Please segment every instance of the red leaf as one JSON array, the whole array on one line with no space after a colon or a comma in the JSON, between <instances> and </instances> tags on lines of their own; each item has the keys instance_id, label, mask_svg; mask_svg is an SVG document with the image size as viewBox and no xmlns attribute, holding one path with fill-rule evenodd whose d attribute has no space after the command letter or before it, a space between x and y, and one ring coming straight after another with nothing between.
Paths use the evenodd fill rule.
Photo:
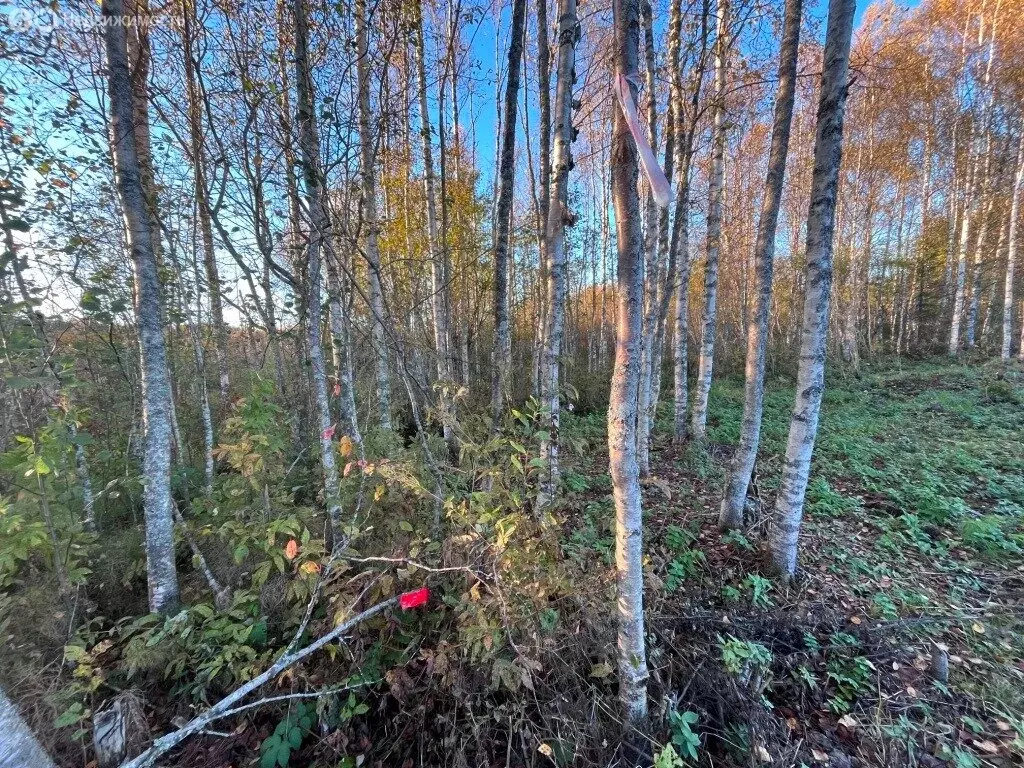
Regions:
<instances>
[{"instance_id":1,"label":"red leaf","mask_svg":"<svg viewBox=\"0 0 1024 768\"><path fill-rule=\"evenodd\" d=\"M341 395L341 387L340 383L335 383L333 389L333 394L336 398L337 397Z\"/></svg>"},{"instance_id":2,"label":"red leaf","mask_svg":"<svg viewBox=\"0 0 1024 768\"><path fill-rule=\"evenodd\" d=\"M335 431L335 425L331 425L323 431L322 436L325 439L329 440L333 438Z\"/></svg>"},{"instance_id":3,"label":"red leaf","mask_svg":"<svg viewBox=\"0 0 1024 768\"><path fill-rule=\"evenodd\" d=\"M402 594L399 599L399 605L404 610L415 608L426 603L429 598L429 589L425 586L420 589Z\"/></svg>"}]
</instances>

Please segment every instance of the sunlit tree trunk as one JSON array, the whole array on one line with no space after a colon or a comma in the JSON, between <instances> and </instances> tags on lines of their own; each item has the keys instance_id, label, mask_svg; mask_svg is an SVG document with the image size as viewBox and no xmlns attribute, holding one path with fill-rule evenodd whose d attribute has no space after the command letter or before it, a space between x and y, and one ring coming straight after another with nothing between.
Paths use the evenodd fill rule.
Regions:
<instances>
[{"instance_id":1,"label":"sunlit tree trunk","mask_svg":"<svg viewBox=\"0 0 1024 768\"><path fill-rule=\"evenodd\" d=\"M704 281L705 291L700 350L694 402L691 419L691 437L701 442L705 437L708 403L712 379L715 338L717 326L717 291L721 238L725 135L726 131L725 102L725 91L728 44L729 0L718 0L718 9L715 72L714 115L707 223L707 248Z\"/></svg>"},{"instance_id":2,"label":"sunlit tree trunk","mask_svg":"<svg viewBox=\"0 0 1024 768\"><path fill-rule=\"evenodd\" d=\"M146 553L150 610L159 613L173 613L179 602L178 578L175 565L170 480L171 452L171 390L163 330L157 258L153 248L151 224L136 147L135 119L125 26L119 23L125 13L122 0L104 0L102 10L111 116L111 137L116 185L125 221L127 240L131 253L135 286L136 313L141 357L144 438L144 509L146 528Z\"/></svg>"},{"instance_id":3,"label":"sunlit tree trunk","mask_svg":"<svg viewBox=\"0 0 1024 768\"><path fill-rule=\"evenodd\" d=\"M1001 358L1004 361L1008 361L1011 355L1014 294L1014 282L1017 257L1019 234L1020 202L1022 190L1024 186L1024 136L1018 139L1018 148L1014 181L1010 211L1007 264L1004 286L1002 329ZM1020 353L1024 358L1024 343ZM1024 336L1024 328L1021 335Z\"/></svg>"},{"instance_id":4,"label":"sunlit tree trunk","mask_svg":"<svg viewBox=\"0 0 1024 768\"><path fill-rule=\"evenodd\" d=\"M611 155L612 191L617 238L618 282L615 359L608 410L608 447L616 514L616 560L618 599L618 659L619 693L627 723L632 726L641 725L647 718L647 670L643 602L643 525L636 446L637 403L642 349L643 297L643 272L637 150L621 109L616 105L614 111ZM640 23L639 0L613 0L615 35L615 72L628 75L636 72L638 67Z\"/></svg>"},{"instance_id":5,"label":"sunlit tree trunk","mask_svg":"<svg viewBox=\"0 0 1024 768\"><path fill-rule=\"evenodd\" d=\"M856 0L830 0L829 5L815 139L814 160L806 244L807 264L799 367L785 460L770 538L773 566L787 579L795 574L800 526L824 387L825 359L831 288L836 199L842 152L843 121L848 88L849 57Z\"/></svg>"},{"instance_id":6,"label":"sunlit tree trunk","mask_svg":"<svg viewBox=\"0 0 1024 768\"><path fill-rule=\"evenodd\" d=\"M968 304L965 328L965 344L968 349L974 349L978 314L980 310L980 302L982 267L994 205L994 196L991 190L992 137L990 132L986 139L985 163L983 176L980 211L981 218L974 253L971 275L970 300Z\"/></svg>"},{"instance_id":7,"label":"sunlit tree trunk","mask_svg":"<svg viewBox=\"0 0 1024 768\"><path fill-rule=\"evenodd\" d=\"M658 249L661 217L652 192L648 190L646 205L646 228L644 234L645 276L645 301L643 342L638 400L638 430L637 443L639 471L642 478L650 475L650 412L657 404L651 402L654 354L660 306L660 253ZM644 43L644 67L647 95L647 117L650 147L657 153L657 89L652 8L648 0L642 0L641 14Z\"/></svg>"},{"instance_id":8,"label":"sunlit tree trunk","mask_svg":"<svg viewBox=\"0 0 1024 768\"><path fill-rule=\"evenodd\" d=\"M536 0L537 68L537 81L539 116L539 134L538 138L539 174L536 183L539 275L537 286L538 297L537 306L537 321L534 337L533 387L535 395L540 397L543 377L542 372L548 314L546 310L547 302L551 300L546 294L549 278L547 230L551 190L551 133L552 129L551 108L551 56L549 40L548 0Z\"/></svg>"},{"instance_id":9,"label":"sunlit tree trunk","mask_svg":"<svg viewBox=\"0 0 1024 768\"><path fill-rule=\"evenodd\" d=\"M320 457L324 479L324 501L329 514L333 544L340 545L342 538L342 524L339 494L339 479L336 461L325 364L321 339L321 287L322 253L329 247L330 225L324 195L316 114L314 110L313 85L310 71L308 47L309 42L305 0L294 0L295 51L298 139L310 227L307 253L306 336L321 453Z\"/></svg>"},{"instance_id":10,"label":"sunlit tree trunk","mask_svg":"<svg viewBox=\"0 0 1024 768\"><path fill-rule=\"evenodd\" d=\"M539 482L538 505L542 509L557 492L559 476L558 460L560 407L560 360L564 321L567 280L567 258L565 246L565 226L573 221L568 206L569 173L572 167L571 146L574 131L572 123L572 91L575 80L575 49L580 33L575 0L559 0L557 79L554 116L554 137L552 161L551 194L549 198L545 239L548 269L547 318L541 377L541 401L546 438L541 440L541 458L544 463Z\"/></svg>"},{"instance_id":11,"label":"sunlit tree trunk","mask_svg":"<svg viewBox=\"0 0 1024 768\"><path fill-rule=\"evenodd\" d=\"M492 353L492 387L491 398L493 422L496 428L508 398L511 375L511 339L509 321L508 271L510 230L515 176L515 141L521 65L523 51L526 8L526 0L514 0L508 54L508 70L504 100L504 121L502 129L498 175L499 181L495 228L496 228L493 260L494 278L494 315L495 335Z\"/></svg>"},{"instance_id":12,"label":"sunlit tree trunk","mask_svg":"<svg viewBox=\"0 0 1024 768\"><path fill-rule=\"evenodd\" d=\"M984 130L985 168L990 166L991 138L992 127L990 120L992 100L991 78L995 54L995 40L999 7L997 3L990 29L991 36L988 48L986 66L980 94L981 105L980 113L975 116L972 145L974 160L964 206L963 221L958 254L953 311L948 349L950 356L959 353L962 317L966 301L966 282L967 252L969 247L971 230L978 196L978 191L982 184L980 171L982 158L981 141L981 131ZM982 33L985 28L983 4L979 27L979 43L983 43ZM985 213L982 208L981 215Z\"/></svg>"},{"instance_id":13,"label":"sunlit tree trunk","mask_svg":"<svg viewBox=\"0 0 1024 768\"><path fill-rule=\"evenodd\" d=\"M775 238L782 196L795 96L795 86L802 7L802 0L787 0L785 7L772 139L754 255L756 287L753 307L747 332L746 373L744 411L739 442L732 463L720 511L720 525L725 528L736 528L742 526L748 487L756 459L761 426L768 324L771 302Z\"/></svg>"}]
</instances>

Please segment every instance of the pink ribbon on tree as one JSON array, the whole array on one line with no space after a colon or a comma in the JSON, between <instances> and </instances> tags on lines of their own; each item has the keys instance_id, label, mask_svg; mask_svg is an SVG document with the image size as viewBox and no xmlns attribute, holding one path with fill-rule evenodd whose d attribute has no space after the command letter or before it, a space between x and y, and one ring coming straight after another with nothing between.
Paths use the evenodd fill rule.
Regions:
<instances>
[{"instance_id":1,"label":"pink ribbon on tree","mask_svg":"<svg viewBox=\"0 0 1024 768\"><path fill-rule=\"evenodd\" d=\"M636 143L642 167L650 185L654 200L659 207L666 208L672 202L672 193L670 185L656 158L639 121L637 110L629 83L629 77L620 73L616 75L613 81L613 87L630 131Z\"/></svg>"}]
</instances>

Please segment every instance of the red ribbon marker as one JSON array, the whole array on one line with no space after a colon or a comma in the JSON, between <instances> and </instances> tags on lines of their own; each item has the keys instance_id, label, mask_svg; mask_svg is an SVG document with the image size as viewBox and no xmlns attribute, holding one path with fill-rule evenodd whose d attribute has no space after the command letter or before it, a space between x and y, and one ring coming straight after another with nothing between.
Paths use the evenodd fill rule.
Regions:
<instances>
[{"instance_id":1,"label":"red ribbon marker","mask_svg":"<svg viewBox=\"0 0 1024 768\"><path fill-rule=\"evenodd\" d=\"M399 604L402 610L408 610L425 604L429 598L429 590L426 586L419 589L402 594L399 598Z\"/></svg>"}]
</instances>

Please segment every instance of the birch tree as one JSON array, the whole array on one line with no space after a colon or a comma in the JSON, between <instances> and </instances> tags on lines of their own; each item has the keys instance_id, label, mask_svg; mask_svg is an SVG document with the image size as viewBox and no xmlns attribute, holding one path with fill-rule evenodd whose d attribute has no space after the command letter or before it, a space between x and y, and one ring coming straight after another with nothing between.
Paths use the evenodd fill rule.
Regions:
<instances>
[{"instance_id":1,"label":"birch tree","mask_svg":"<svg viewBox=\"0 0 1024 768\"><path fill-rule=\"evenodd\" d=\"M557 79L554 114L551 180L545 235L546 262L548 266L547 315L541 373L541 404L546 435L541 441L541 458L544 464L539 483L538 506L543 509L558 490L559 474L558 451L559 447L560 395L560 364L567 282L567 260L565 242L565 228L575 220L568 207L569 173L573 164L570 147L575 134L572 122L573 102L573 86L576 80L575 63L575 47L580 35L575 0L558 0L558 46L556 75Z\"/></svg>"},{"instance_id":2,"label":"birch tree","mask_svg":"<svg viewBox=\"0 0 1024 768\"><path fill-rule=\"evenodd\" d=\"M1001 359L1005 362L1009 360L1011 352L1014 293L1014 283L1019 236L1020 200L1024 181L1024 134L1018 140L1018 148L1016 162L1016 169L1012 191L1009 217L1008 250L1004 287L1001 354ZM1024 346L1020 352L1024 356Z\"/></svg>"},{"instance_id":3,"label":"birch tree","mask_svg":"<svg viewBox=\"0 0 1024 768\"><path fill-rule=\"evenodd\" d=\"M117 192L125 222L127 243L131 253L135 291L135 310L139 338L144 438L143 474L145 478L144 499L145 543L150 611L157 613L171 613L178 607L179 595L173 536L173 516L170 481L171 455L171 388L163 330L158 266L152 239L153 235L136 145L135 112L125 26L121 22L125 15L123 0L104 0L102 10L111 124L110 137Z\"/></svg>"},{"instance_id":4,"label":"birch tree","mask_svg":"<svg viewBox=\"0 0 1024 768\"><path fill-rule=\"evenodd\" d=\"M782 196L794 104L802 6L802 0L788 0L785 4L772 139L754 254L755 288L754 304L747 332L744 410L739 443L733 458L720 511L720 525L724 528L742 527L747 492L756 459L763 410L764 376L769 314L771 308L775 239Z\"/></svg>"},{"instance_id":5,"label":"birch tree","mask_svg":"<svg viewBox=\"0 0 1024 768\"><path fill-rule=\"evenodd\" d=\"M795 574L800 526L824 387L825 354L832 280L833 243L837 192L842 153L843 126L848 87L849 57L856 0L830 0L828 14L816 127L810 204L807 218L805 291L799 364L794 407L791 419L784 466L770 536L772 564L784 578L789 579Z\"/></svg>"},{"instance_id":6,"label":"birch tree","mask_svg":"<svg viewBox=\"0 0 1024 768\"><path fill-rule=\"evenodd\" d=\"M616 232L618 275L615 358L608 409L608 448L616 515L616 563L618 598L618 661L619 693L627 723L636 726L647 719L647 670L643 602L643 544L642 507L637 456L637 404L642 351L643 295L643 261L638 182L638 154L622 108L614 110L611 156L612 190ZM637 73L639 64L640 0L613 0L615 39L613 76L623 78L629 98L635 98L635 85L624 79Z\"/></svg>"},{"instance_id":7,"label":"birch tree","mask_svg":"<svg viewBox=\"0 0 1024 768\"><path fill-rule=\"evenodd\" d=\"M708 403L711 385L717 320L717 299L719 260L721 243L724 154L726 130L725 96L728 44L729 0L718 0L715 64L714 118L708 199L706 259L704 281L704 303L695 398L692 411L690 432L693 439L700 441L705 439Z\"/></svg>"},{"instance_id":8,"label":"birch tree","mask_svg":"<svg viewBox=\"0 0 1024 768\"><path fill-rule=\"evenodd\" d=\"M494 319L495 335L492 353L492 387L491 398L493 423L497 425L508 397L511 373L511 337L509 323L508 269L510 231L514 188L515 142L521 63L523 53L526 9L526 0L514 0L513 4L508 56L508 71L504 99L503 119L498 173L499 181L495 226L496 230L493 257L494 283Z\"/></svg>"},{"instance_id":9,"label":"birch tree","mask_svg":"<svg viewBox=\"0 0 1024 768\"><path fill-rule=\"evenodd\" d=\"M293 0L298 140L309 220L307 252L307 282L304 306L306 317L306 341L319 437L325 502L329 514L333 544L340 545L342 525L339 497L339 479L334 447L332 421L328 395L327 378L321 338L321 277L323 253L329 246L331 233L323 187L317 119L314 109L313 86L309 61L309 37L305 0Z\"/></svg>"},{"instance_id":10,"label":"birch tree","mask_svg":"<svg viewBox=\"0 0 1024 768\"><path fill-rule=\"evenodd\" d=\"M360 142L360 159L362 226L365 232L364 256L368 264L369 280L369 295L372 329L372 341L375 363L376 389L379 412L379 424L382 429L391 430L391 400L388 365L389 354L384 325L384 305L378 234L376 175L374 169L374 138L371 131L369 66L366 0L357 0L355 4L356 64L358 99L358 119Z\"/></svg>"}]
</instances>

